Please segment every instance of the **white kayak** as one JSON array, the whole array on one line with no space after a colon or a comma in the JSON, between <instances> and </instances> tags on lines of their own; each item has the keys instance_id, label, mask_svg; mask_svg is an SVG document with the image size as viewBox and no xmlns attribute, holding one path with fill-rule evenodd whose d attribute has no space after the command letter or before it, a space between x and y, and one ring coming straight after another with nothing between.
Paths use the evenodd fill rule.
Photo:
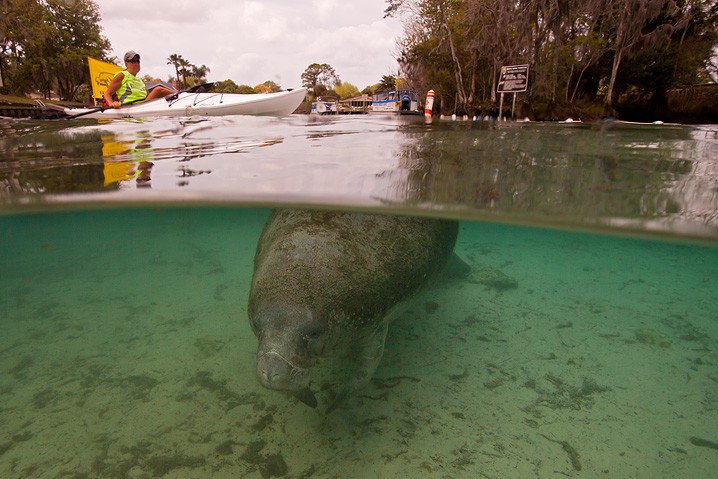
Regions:
<instances>
[{"instance_id":1,"label":"white kayak","mask_svg":"<svg viewBox=\"0 0 718 479\"><path fill-rule=\"evenodd\" d=\"M253 94L204 93L183 92L163 98L127 105L120 108L65 108L66 118L95 118L99 119L164 117L173 116L214 116L237 115L282 116L288 115L295 111L304 99L308 88L299 88L275 93Z\"/></svg>"}]
</instances>

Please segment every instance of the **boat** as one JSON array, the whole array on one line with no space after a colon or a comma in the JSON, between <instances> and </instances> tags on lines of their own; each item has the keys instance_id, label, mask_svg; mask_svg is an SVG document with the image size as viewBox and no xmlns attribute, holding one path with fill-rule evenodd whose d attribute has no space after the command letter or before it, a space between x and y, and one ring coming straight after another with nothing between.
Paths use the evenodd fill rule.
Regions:
<instances>
[{"instance_id":1,"label":"boat","mask_svg":"<svg viewBox=\"0 0 718 479\"><path fill-rule=\"evenodd\" d=\"M419 113L418 98L418 93L414 90L395 90L391 91L378 92L372 95L371 112L390 112L408 114Z\"/></svg>"},{"instance_id":2,"label":"boat","mask_svg":"<svg viewBox=\"0 0 718 479\"><path fill-rule=\"evenodd\" d=\"M371 105L371 101L368 95L361 95L363 96L342 100L323 97L318 97L312 104L310 114L323 115L332 115L336 114L340 115L361 114L367 113Z\"/></svg>"},{"instance_id":3,"label":"boat","mask_svg":"<svg viewBox=\"0 0 718 479\"><path fill-rule=\"evenodd\" d=\"M318 97L312 104L310 114L316 114L323 115L334 114L338 113L337 101L335 99Z\"/></svg>"},{"instance_id":4,"label":"boat","mask_svg":"<svg viewBox=\"0 0 718 479\"><path fill-rule=\"evenodd\" d=\"M64 110L65 118L91 118L98 119L202 116L248 115L269 116L285 116L293 113L305 98L307 88L305 87L273 93L253 94L238 94L186 91L176 93L167 97L128 105L116 109L104 107L82 108L68 108Z\"/></svg>"}]
</instances>

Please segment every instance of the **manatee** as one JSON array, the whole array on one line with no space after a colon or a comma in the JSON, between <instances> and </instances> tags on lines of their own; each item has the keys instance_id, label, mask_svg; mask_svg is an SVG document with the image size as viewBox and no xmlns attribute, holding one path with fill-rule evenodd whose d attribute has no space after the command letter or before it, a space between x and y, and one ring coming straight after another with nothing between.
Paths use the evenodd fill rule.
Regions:
<instances>
[{"instance_id":1,"label":"manatee","mask_svg":"<svg viewBox=\"0 0 718 479\"><path fill-rule=\"evenodd\" d=\"M269 389L288 392L312 407L318 406L317 396L320 392L331 410L369 382L382 356L389 322L400 307L428 282L442 271L452 256L458 230L457 221L416 217L348 212L279 209L272 212L261 234L256 251L248 308L251 327L259 342L256 358L257 375L262 385Z\"/></svg>"}]
</instances>

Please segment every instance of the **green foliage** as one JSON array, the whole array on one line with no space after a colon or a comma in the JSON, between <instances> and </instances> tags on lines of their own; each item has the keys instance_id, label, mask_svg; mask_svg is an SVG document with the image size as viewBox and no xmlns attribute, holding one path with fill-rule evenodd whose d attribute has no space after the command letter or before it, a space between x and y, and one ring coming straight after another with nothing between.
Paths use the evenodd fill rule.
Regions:
<instances>
[{"instance_id":1,"label":"green foliage","mask_svg":"<svg viewBox=\"0 0 718 479\"><path fill-rule=\"evenodd\" d=\"M406 21L398 59L402 75L418 90L434 89L445 109L468 112L497 107L496 85L500 66L528 63L530 67L529 91L521 95L523 104L539 106L549 117L558 107L569 112L576 101L605 101L609 105L624 92L661 92L674 87L704 82L718 68L712 61L718 41L718 10L714 2L658 0L565 0L554 1L449 0L387 0L386 15L402 17ZM661 97L642 93L643 98Z\"/></svg>"},{"instance_id":2,"label":"green foliage","mask_svg":"<svg viewBox=\"0 0 718 479\"><path fill-rule=\"evenodd\" d=\"M620 90L624 91L628 89L632 86L641 86L641 89L652 91L664 91L672 86L674 75L674 70L676 63L675 53L666 48L658 50L644 50L636 54L631 60L623 65L620 71L621 79Z\"/></svg>"},{"instance_id":3,"label":"green foliage","mask_svg":"<svg viewBox=\"0 0 718 479\"><path fill-rule=\"evenodd\" d=\"M230 79L222 81L215 82L213 88L213 92L224 93L233 93L252 94L257 93L253 88L247 85L238 85Z\"/></svg>"},{"instance_id":4,"label":"green foliage","mask_svg":"<svg viewBox=\"0 0 718 479\"><path fill-rule=\"evenodd\" d=\"M191 72L190 70L191 77L195 80L195 84L201 84L207 82L207 76L210 71L209 67L205 65L198 66L192 65Z\"/></svg>"},{"instance_id":5,"label":"green foliage","mask_svg":"<svg viewBox=\"0 0 718 479\"><path fill-rule=\"evenodd\" d=\"M253 94L257 93L252 87L248 85L243 84L238 86L236 93L245 94Z\"/></svg>"},{"instance_id":6,"label":"green foliage","mask_svg":"<svg viewBox=\"0 0 718 479\"><path fill-rule=\"evenodd\" d=\"M397 80L396 77L388 75L384 75L379 83L379 91L391 91L396 89L396 84Z\"/></svg>"},{"instance_id":7,"label":"green foliage","mask_svg":"<svg viewBox=\"0 0 718 479\"><path fill-rule=\"evenodd\" d=\"M238 85L231 80L226 80L221 82L217 82L214 84L213 91L217 92L228 93L248 94L252 94L259 93L255 89L250 86L246 85Z\"/></svg>"},{"instance_id":8,"label":"green foliage","mask_svg":"<svg viewBox=\"0 0 718 479\"><path fill-rule=\"evenodd\" d=\"M110 47L109 41L101 35L99 9L92 0L75 0L71 2L63 0L6 0L0 3L0 38L0 61L0 68L9 89L14 93L23 94L38 89L48 97L54 89L62 99L69 100L77 99L80 86L90 81L86 56L105 60Z\"/></svg>"},{"instance_id":9,"label":"green foliage","mask_svg":"<svg viewBox=\"0 0 718 479\"><path fill-rule=\"evenodd\" d=\"M331 94L332 90L321 84L317 84L313 89L313 93L312 97L314 98L323 97Z\"/></svg>"},{"instance_id":10,"label":"green foliage","mask_svg":"<svg viewBox=\"0 0 718 479\"><path fill-rule=\"evenodd\" d=\"M175 69L176 74L175 78L179 81L182 74L182 83L179 85L182 90L186 84L186 68L189 64L181 55L177 54L171 54L168 58L167 64L172 65Z\"/></svg>"},{"instance_id":11,"label":"green foliage","mask_svg":"<svg viewBox=\"0 0 718 479\"><path fill-rule=\"evenodd\" d=\"M280 85L273 81L268 80L254 87L255 93L270 93L282 91Z\"/></svg>"},{"instance_id":12,"label":"green foliage","mask_svg":"<svg viewBox=\"0 0 718 479\"><path fill-rule=\"evenodd\" d=\"M360 95L360 92L356 86L348 82L343 82L336 85L334 90L339 98L342 99L352 98Z\"/></svg>"}]
</instances>

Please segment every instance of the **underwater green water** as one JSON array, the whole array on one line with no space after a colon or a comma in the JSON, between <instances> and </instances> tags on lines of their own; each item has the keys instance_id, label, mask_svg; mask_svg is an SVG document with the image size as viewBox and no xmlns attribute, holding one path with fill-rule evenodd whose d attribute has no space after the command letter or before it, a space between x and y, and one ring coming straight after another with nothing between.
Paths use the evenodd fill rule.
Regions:
<instances>
[{"instance_id":1,"label":"underwater green water","mask_svg":"<svg viewBox=\"0 0 718 479\"><path fill-rule=\"evenodd\" d=\"M0 477L71 478L466 477L710 477L718 466L718 306L718 248L715 244L653 239L463 220L455 252L477 273L471 280L445 280L420 293L390 328L385 353L372 383L328 416L281 393L262 389L255 376L256 341L246 316L254 250L269 209L154 207L0 215Z\"/></svg>"}]
</instances>

